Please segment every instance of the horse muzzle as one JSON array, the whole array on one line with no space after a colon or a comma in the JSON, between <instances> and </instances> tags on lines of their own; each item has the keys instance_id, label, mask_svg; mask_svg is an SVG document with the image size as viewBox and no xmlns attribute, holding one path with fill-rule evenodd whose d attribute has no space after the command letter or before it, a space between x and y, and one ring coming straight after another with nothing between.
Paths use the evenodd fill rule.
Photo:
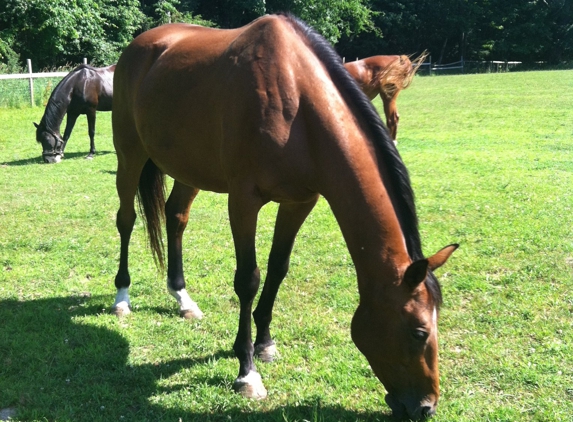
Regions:
<instances>
[{"instance_id":1,"label":"horse muzzle","mask_svg":"<svg viewBox=\"0 0 573 422\"><path fill-rule=\"evenodd\" d=\"M58 163L62 160L63 156L63 153L59 153L55 152L57 153L46 153L42 154L42 156L44 163L52 164L57 163Z\"/></svg>"},{"instance_id":2,"label":"horse muzzle","mask_svg":"<svg viewBox=\"0 0 573 422\"><path fill-rule=\"evenodd\" d=\"M401 401L389 394L386 394L385 400L389 407L391 408L393 417L399 420L404 420L404 419L417 421L429 418L435 415L437 406L437 401L426 400L420 401L408 401L410 400Z\"/></svg>"}]
</instances>

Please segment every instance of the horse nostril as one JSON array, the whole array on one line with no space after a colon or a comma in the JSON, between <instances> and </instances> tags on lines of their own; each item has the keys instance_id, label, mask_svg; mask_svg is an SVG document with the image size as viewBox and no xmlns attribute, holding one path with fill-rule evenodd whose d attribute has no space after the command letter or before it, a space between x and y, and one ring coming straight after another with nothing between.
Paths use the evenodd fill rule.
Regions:
<instances>
[{"instance_id":1,"label":"horse nostril","mask_svg":"<svg viewBox=\"0 0 573 422\"><path fill-rule=\"evenodd\" d=\"M436 411L435 412L435 407L431 406L423 406L421 409L421 413L422 417L430 417L435 415Z\"/></svg>"}]
</instances>

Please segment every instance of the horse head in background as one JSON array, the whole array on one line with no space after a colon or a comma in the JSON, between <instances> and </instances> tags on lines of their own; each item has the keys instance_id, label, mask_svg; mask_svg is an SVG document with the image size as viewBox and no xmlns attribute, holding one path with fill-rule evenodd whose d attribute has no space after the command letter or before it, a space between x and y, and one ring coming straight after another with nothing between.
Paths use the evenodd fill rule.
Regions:
<instances>
[{"instance_id":1,"label":"horse head in background","mask_svg":"<svg viewBox=\"0 0 573 422\"><path fill-rule=\"evenodd\" d=\"M178 303L181 317L200 318L204 315L187 293L183 271L182 240L192 203L200 189L228 194L228 210L236 257L234 288L240 303L238 330L233 347L240 365L233 389L248 398L265 398L267 393L255 364L254 355L271 362L277 350L269 329L277 292L288 271L290 256L298 231L321 195L327 200L338 223L355 266L360 300L350 328L353 340L389 393L386 400L395 415L417 419L435 414L439 393L437 326L441 289L432 271L445 263L458 245L450 245L428 259L423 257L412 189L406 167L372 103L364 95L342 64L330 43L304 23L290 15L270 15L237 29L217 29L185 24L167 24L140 34L122 53L115 72L112 122L114 142L118 161L116 185L120 203L116 222L121 241L119 267L115 278L116 298L113 308L118 317L131 311L129 292L131 281L128 265L129 244L136 217L134 201L138 194L152 249L159 263L163 263L162 225L165 218L167 233L167 288ZM253 313L252 306L261 283L255 245L258 212L270 200L280 204L262 293ZM168 200L163 195L165 173L175 179ZM251 323L254 316L257 335L253 344Z\"/></svg>"},{"instance_id":2,"label":"horse head in background","mask_svg":"<svg viewBox=\"0 0 573 422\"><path fill-rule=\"evenodd\" d=\"M359 85L363 92L372 100L379 94L383 103L386 120L386 124L393 140L397 141L397 132L399 120L399 116L396 102L400 91L408 87L417 71L427 56L425 52L412 62L407 55L382 55L374 56L352 62L343 64Z\"/></svg>"},{"instance_id":3,"label":"horse head in background","mask_svg":"<svg viewBox=\"0 0 573 422\"><path fill-rule=\"evenodd\" d=\"M111 111L113 94L113 76L116 65L100 68L95 68L85 64L79 66L63 78L53 90L46 106L44 114L39 124L35 123L37 142L42 144L43 151L42 156L45 163L57 163L63 158L65 148L77 119L79 115L86 114L88 123L88 131L90 139L90 152L86 158L93 158L96 151L94 142L96 115L96 111ZM67 114L67 121L64 136L60 135L60 127L65 114Z\"/></svg>"}]
</instances>

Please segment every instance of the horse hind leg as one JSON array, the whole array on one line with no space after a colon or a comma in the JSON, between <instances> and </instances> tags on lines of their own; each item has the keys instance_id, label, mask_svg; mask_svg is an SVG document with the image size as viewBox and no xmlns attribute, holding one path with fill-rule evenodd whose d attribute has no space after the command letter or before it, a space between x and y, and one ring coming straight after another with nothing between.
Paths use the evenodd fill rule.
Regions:
<instances>
[{"instance_id":1,"label":"horse hind leg","mask_svg":"<svg viewBox=\"0 0 573 422\"><path fill-rule=\"evenodd\" d=\"M95 143L95 132L96 114L96 110L90 110L86 113L88 124L88 133L90 140L90 150L88 156L86 156L86 159L93 159L96 152Z\"/></svg>"},{"instance_id":2,"label":"horse hind leg","mask_svg":"<svg viewBox=\"0 0 573 422\"><path fill-rule=\"evenodd\" d=\"M115 278L115 285L117 290L116 297L112 310L118 317L131 313L131 306L128 292L131 282L128 266L128 253L130 238L136 218L136 214L134 206L134 201L137 189L139 178L143 164L139 166L135 166L130 169L119 163L116 178L116 183L120 204L116 219L116 224L120 237L121 246L120 253L120 261L118 271Z\"/></svg>"},{"instance_id":3,"label":"horse hind leg","mask_svg":"<svg viewBox=\"0 0 573 422\"><path fill-rule=\"evenodd\" d=\"M131 309L128 291L131 281L128 266L128 255L130 239L136 218L134 202L143 168L148 158L146 154L139 145L137 135L117 134L123 131L114 129L114 142L116 146L118 161L116 176L116 186L120 204L116 219L116 224L120 237L121 246L119 267L115 279L115 285L117 290L116 297L112 310L117 316L129 314ZM135 142L125 142L126 139L131 139Z\"/></svg>"},{"instance_id":4,"label":"horse hind leg","mask_svg":"<svg viewBox=\"0 0 573 422\"><path fill-rule=\"evenodd\" d=\"M257 371L253 360L254 348L252 341L251 318L252 304L260 284L260 275L256 260L255 243L255 236L258 212L264 203L262 199L253 193L254 189L251 185L231 188L229 196L229 215L235 247L237 267L234 279L234 288L240 303L239 326L233 348L239 361L239 373L233 385L233 389L245 397L261 399L266 397L267 392Z\"/></svg>"},{"instance_id":5,"label":"horse hind leg","mask_svg":"<svg viewBox=\"0 0 573 422\"><path fill-rule=\"evenodd\" d=\"M187 319L201 319L204 315L197 305L191 298L186 290L186 286L184 278L182 258L182 237L188 221L189 212L193 201L200 189L186 186L176 181L175 181L170 195L165 207L168 244L168 258L167 287L169 292L178 302L181 316Z\"/></svg>"},{"instance_id":6,"label":"horse hind leg","mask_svg":"<svg viewBox=\"0 0 573 422\"><path fill-rule=\"evenodd\" d=\"M275 343L272 339L270 332L270 324L272 320L272 311L279 288L288 271L291 253L298 231L318 200L318 195L309 202L293 204L281 204L278 211L271 251L269 257L267 274L258 304L253 314L257 330L257 334L255 342L255 355L264 362L272 362L278 354Z\"/></svg>"}]
</instances>

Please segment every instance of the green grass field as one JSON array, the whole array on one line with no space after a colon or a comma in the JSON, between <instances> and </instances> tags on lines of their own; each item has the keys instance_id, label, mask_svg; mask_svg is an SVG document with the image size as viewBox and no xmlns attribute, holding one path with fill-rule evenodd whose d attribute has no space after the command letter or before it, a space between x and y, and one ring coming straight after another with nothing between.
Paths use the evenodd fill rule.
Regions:
<instances>
[{"instance_id":1,"label":"green grass field","mask_svg":"<svg viewBox=\"0 0 573 422\"><path fill-rule=\"evenodd\" d=\"M14 419L25 421L390 421L390 411L383 401L385 392L350 339L349 324L358 300L354 269L336 223L325 201L321 200L301 230L293 255L291 270L279 294L272 329L282 357L274 363L257 365L270 395L265 401L248 401L230 392L239 366L231 350L237 328L238 306L232 287L234 255L224 196L202 192L195 201L184 241L188 289L205 313L203 321L190 323L177 317L177 303L166 293L165 276L154 267L141 220L136 223L131 249L132 301L135 313L119 320L108 312L116 294L113 284L119 253L119 237L116 231L115 161L109 112L98 114L95 160L85 160L89 147L85 117L79 120L61 164L40 165L41 146L35 143L33 121L39 122L44 109L0 109L0 410L16 412ZM410 172L417 199L424 250L428 255L456 241L462 246L439 272L445 299L440 321L441 401L435 421L573 421L573 70L503 74L420 77L400 97L399 149ZM276 209L272 203L261 212L257 245L260 268L265 269Z\"/></svg>"}]
</instances>

